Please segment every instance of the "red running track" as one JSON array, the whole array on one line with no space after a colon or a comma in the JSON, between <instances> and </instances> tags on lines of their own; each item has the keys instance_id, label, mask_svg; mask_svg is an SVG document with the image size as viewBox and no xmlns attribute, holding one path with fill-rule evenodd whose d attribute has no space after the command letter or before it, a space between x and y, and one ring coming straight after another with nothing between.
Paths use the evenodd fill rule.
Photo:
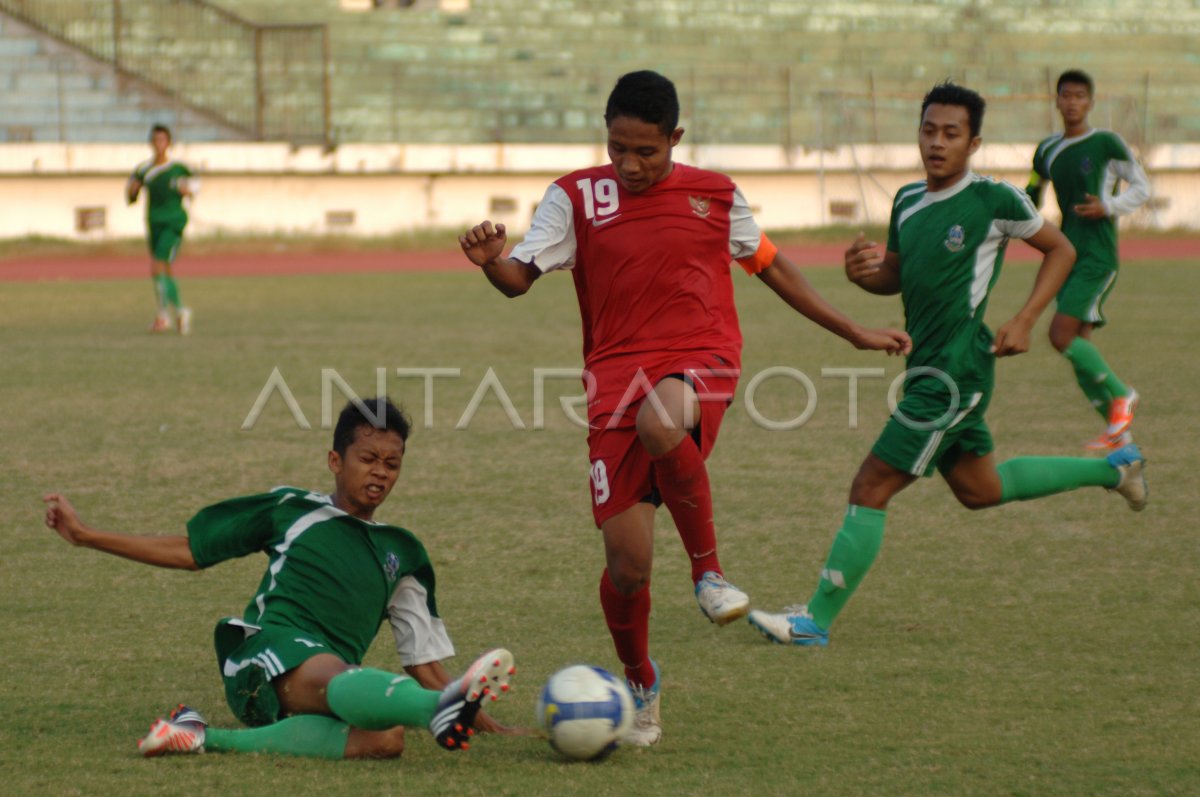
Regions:
<instances>
[{"instance_id":1,"label":"red running track","mask_svg":"<svg viewBox=\"0 0 1200 797\"><path fill-rule=\"evenodd\" d=\"M311 274L350 272L406 272L467 271L472 268L459 251L401 252L289 253L201 255L189 256L185 250L176 265L176 274L182 278ZM148 276L148 257L79 256L73 257L38 257L0 261L0 281L88 280L134 279ZM1200 259L1199 239L1135 239L1120 242L1120 252L1123 259ZM826 267L840 265L845 246L841 245L781 246L787 256L803 266ZM1027 262L1036 260L1039 253L1018 240L1009 248L1006 260Z\"/></svg>"}]
</instances>

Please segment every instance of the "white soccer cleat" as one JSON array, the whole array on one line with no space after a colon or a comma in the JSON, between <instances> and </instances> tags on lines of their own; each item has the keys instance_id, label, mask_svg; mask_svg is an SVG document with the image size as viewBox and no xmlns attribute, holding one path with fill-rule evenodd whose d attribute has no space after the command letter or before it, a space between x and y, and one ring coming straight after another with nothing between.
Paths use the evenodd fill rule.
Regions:
<instances>
[{"instance_id":1,"label":"white soccer cleat","mask_svg":"<svg viewBox=\"0 0 1200 797\"><path fill-rule=\"evenodd\" d=\"M630 690L634 697L635 713L633 724L621 741L634 746L648 747L658 743L662 736L662 727L660 715L661 676L658 664L651 660L655 675L655 683L650 687L628 682Z\"/></svg>"},{"instance_id":2,"label":"white soccer cleat","mask_svg":"<svg viewBox=\"0 0 1200 797\"><path fill-rule=\"evenodd\" d=\"M205 731L207 724L203 717L196 711L181 704L166 718L160 718L153 723L147 736L138 742L138 750L145 757L154 757L171 753L204 753Z\"/></svg>"},{"instance_id":3,"label":"white soccer cleat","mask_svg":"<svg viewBox=\"0 0 1200 797\"><path fill-rule=\"evenodd\" d=\"M190 335L192 326L192 312L190 308L179 308L176 321L178 333L182 336Z\"/></svg>"},{"instance_id":4,"label":"white soccer cleat","mask_svg":"<svg viewBox=\"0 0 1200 797\"><path fill-rule=\"evenodd\" d=\"M820 628L813 619L806 605L785 607L784 612L774 614L758 610L749 613L749 623L769 640L778 644L805 646L826 646L828 642L828 630Z\"/></svg>"},{"instance_id":5,"label":"white soccer cleat","mask_svg":"<svg viewBox=\"0 0 1200 797\"><path fill-rule=\"evenodd\" d=\"M1148 487L1144 472L1145 460L1136 445L1129 444L1107 456L1107 462L1120 473L1120 481L1113 490L1123 496L1132 510L1136 512L1144 509L1148 501Z\"/></svg>"},{"instance_id":6,"label":"white soccer cleat","mask_svg":"<svg viewBox=\"0 0 1200 797\"><path fill-rule=\"evenodd\" d=\"M445 687L440 696L434 716L430 723L429 728L438 744L448 750L465 750L470 748L469 739L474 735L473 724L485 697L493 702L509 691L511 678L516 672L512 655L508 650L502 648L489 651L473 662L462 676Z\"/></svg>"},{"instance_id":7,"label":"white soccer cleat","mask_svg":"<svg viewBox=\"0 0 1200 797\"><path fill-rule=\"evenodd\" d=\"M707 571L695 585L695 595L701 611L713 623L722 626L746 616L749 610L750 601L748 595L731 584L720 574L713 571Z\"/></svg>"}]
</instances>

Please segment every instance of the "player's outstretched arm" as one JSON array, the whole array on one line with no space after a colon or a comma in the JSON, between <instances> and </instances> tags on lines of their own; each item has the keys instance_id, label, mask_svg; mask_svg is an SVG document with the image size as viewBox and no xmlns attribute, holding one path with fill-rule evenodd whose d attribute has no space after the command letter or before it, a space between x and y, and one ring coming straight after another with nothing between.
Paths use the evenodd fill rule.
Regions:
<instances>
[{"instance_id":1,"label":"player's outstretched arm","mask_svg":"<svg viewBox=\"0 0 1200 797\"><path fill-rule=\"evenodd\" d=\"M864 233L860 232L854 242L844 253L844 269L848 279L868 292L880 295L893 295L899 293L901 289L899 270L900 263L898 254L890 251L880 252L877 243L866 239Z\"/></svg>"},{"instance_id":2,"label":"player's outstretched arm","mask_svg":"<svg viewBox=\"0 0 1200 797\"><path fill-rule=\"evenodd\" d=\"M186 536L145 536L96 530L83 523L75 509L65 496L59 493L51 493L42 498L47 507L44 521L47 527L55 530L61 537L72 545L90 548L147 564L168 568L198 570Z\"/></svg>"},{"instance_id":3,"label":"player's outstretched arm","mask_svg":"<svg viewBox=\"0 0 1200 797\"><path fill-rule=\"evenodd\" d=\"M907 354L911 348L911 340L905 332L893 329L868 329L859 325L827 301L812 287L799 268L781 253L777 253L771 265L758 274L759 278L791 307L822 327L845 339L860 349L884 350L891 354Z\"/></svg>"},{"instance_id":4,"label":"player's outstretched arm","mask_svg":"<svg viewBox=\"0 0 1200 797\"><path fill-rule=\"evenodd\" d=\"M126 184L126 196L127 204L132 205L137 201L140 190L142 186L142 182L135 177L131 177Z\"/></svg>"},{"instance_id":5,"label":"player's outstretched arm","mask_svg":"<svg viewBox=\"0 0 1200 797\"><path fill-rule=\"evenodd\" d=\"M996 356L1012 356L1029 350L1031 329L1050 302L1056 295L1068 276L1075 261L1075 249L1059 228L1046 222L1033 237L1024 240L1043 253L1044 257L1029 298L1017 315L997 330L992 349Z\"/></svg>"},{"instance_id":6,"label":"player's outstretched arm","mask_svg":"<svg viewBox=\"0 0 1200 797\"><path fill-rule=\"evenodd\" d=\"M485 221L459 236L459 243L464 253L473 264L481 268L491 284L507 297L514 298L527 292L541 274L540 270L531 264L504 257L503 253L507 240L505 224L494 225L489 221Z\"/></svg>"}]
</instances>

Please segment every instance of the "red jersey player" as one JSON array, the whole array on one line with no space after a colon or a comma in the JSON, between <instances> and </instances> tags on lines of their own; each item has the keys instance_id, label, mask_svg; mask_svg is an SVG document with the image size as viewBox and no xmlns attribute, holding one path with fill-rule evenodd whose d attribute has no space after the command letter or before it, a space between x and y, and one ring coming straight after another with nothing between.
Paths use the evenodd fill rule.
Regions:
<instances>
[{"instance_id":1,"label":"red jersey player","mask_svg":"<svg viewBox=\"0 0 1200 797\"><path fill-rule=\"evenodd\" d=\"M538 207L527 237L504 258L505 227L485 221L458 238L463 251L499 291L512 298L525 293L544 272L567 268L573 273L583 324L583 349L588 400L590 472L594 519L604 538L607 566L600 580L600 601L618 655L635 696L638 712L628 743L651 745L661 738L658 665L647 654L654 515L659 502L667 504L690 558L696 598L704 615L721 626L748 614L749 597L725 580L718 558L709 481L705 463L736 385L742 341L733 298L731 259L758 277L794 309L860 348L906 353L911 343L903 331L865 329L828 304L760 231L743 196L728 176L672 162L672 152L685 131L678 127L679 104L673 83L655 72L641 71L622 76L609 97L605 114L610 165L573 172L552 184Z\"/></svg>"}]
</instances>

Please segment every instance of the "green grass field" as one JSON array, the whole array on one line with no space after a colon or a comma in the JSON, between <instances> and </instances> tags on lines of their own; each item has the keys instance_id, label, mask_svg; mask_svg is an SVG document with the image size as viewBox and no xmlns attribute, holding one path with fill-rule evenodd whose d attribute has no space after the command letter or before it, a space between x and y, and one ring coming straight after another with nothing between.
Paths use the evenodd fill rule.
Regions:
<instances>
[{"instance_id":1,"label":"green grass field","mask_svg":"<svg viewBox=\"0 0 1200 797\"><path fill-rule=\"evenodd\" d=\"M362 763L219 755L141 760L133 745L155 716L185 700L218 725L231 725L209 643L216 618L241 612L259 579L264 559L239 560L199 574L157 570L68 546L41 525L41 494L65 490L88 521L105 529L174 533L203 504L284 484L327 489L329 429L322 429L322 368L332 368L363 396L375 392L377 372L417 421L398 488L380 516L421 535L438 569L440 607L463 662L488 645L511 647L520 667L515 690L494 712L504 722L530 725L539 685L558 667L580 660L617 668L595 594L603 556L588 510L584 433L567 422L553 396L578 392L571 380L549 380L545 430L533 430L533 368L578 367L579 323L569 278L548 277L525 299L505 301L474 273L182 280L183 297L197 310L194 337L151 337L149 281L5 284L0 292L3 383L0 561L5 675L0 690L0 792L16 795L547 795L934 795L1192 795L1200 792L1199 548L1191 515L1200 486L1195 465L1199 270L1184 262L1127 263L1109 310L1115 326L1097 338L1111 361L1145 395L1136 434L1150 460L1151 506L1134 516L1119 497L1092 490L973 514L959 507L939 479L917 483L893 502L884 551L822 651L769 646L744 623L717 630L698 613L669 515L660 511L651 650L664 668L664 742L651 751L622 750L601 765L563 764L536 738L482 738L467 755L447 755L414 731L402 762ZM903 364L853 349L796 317L765 288L740 274L736 281L746 340L743 382L766 367L789 366L811 376L819 405L802 429L773 433L753 424L738 394L711 462L724 567L766 609L806 600L842 512L850 479L886 418L886 389ZM1044 339L1044 318L1031 353L1001 363L990 419L1001 459L1020 454L1075 455L1099 427L1064 363ZM854 290L836 270L816 270L810 277L828 296L866 322L901 324L899 303ZM271 372L278 366L313 429L301 430L277 395L249 432L239 429ZM515 431L491 393L466 429L455 429L487 369L493 367L528 429ZM757 408L775 420L798 415L806 399L797 384L777 378L758 391ZM1033 280L1032 266L1009 266L988 313L994 327L1016 308ZM859 383L858 429L849 428L846 380L820 377L822 367L878 367L888 375ZM461 379L434 379L434 403L427 409L420 380L395 378L396 368L461 368ZM367 658L373 667L398 667L386 630Z\"/></svg>"}]
</instances>

